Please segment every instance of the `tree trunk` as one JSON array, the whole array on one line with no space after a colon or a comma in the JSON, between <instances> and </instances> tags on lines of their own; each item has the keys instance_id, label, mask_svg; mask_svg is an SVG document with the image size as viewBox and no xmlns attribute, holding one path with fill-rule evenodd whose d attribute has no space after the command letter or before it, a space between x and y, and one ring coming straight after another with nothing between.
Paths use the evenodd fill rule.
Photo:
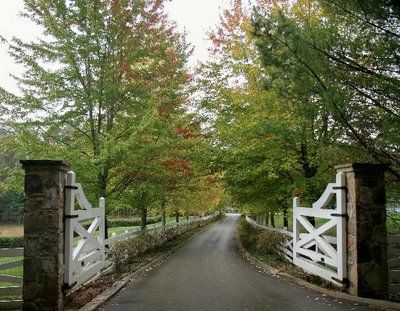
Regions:
<instances>
[{"instance_id":1,"label":"tree trunk","mask_svg":"<svg viewBox=\"0 0 400 311\"><path fill-rule=\"evenodd\" d=\"M274 213L275 212L270 212L270 215L271 225L274 229L275 228Z\"/></svg>"},{"instance_id":2,"label":"tree trunk","mask_svg":"<svg viewBox=\"0 0 400 311\"><path fill-rule=\"evenodd\" d=\"M283 209L283 226L288 229L288 210L286 206Z\"/></svg>"},{"instance_id":3,"label":"tree trunk","mask_svg":"<svg viewBox=\"0 0 400 311\"><path fill-rule=\"evenodd\" d=\"M141 210L141 226L140 230L143 231L146 229L147 221L147 207L142 207Z\"/></svg>"},{"instance_id":4,"label":"tree trunk","mask_svg":"<svg viewBox=\"0 0 400 311\"><path fill-rule=\"evenodd\" d=\"M189 221L189 214L186 214L186 221Z\"/></svg>"},{"instance_id":5,"label":"tree trunk","mask_svg":"<svg viewBox=\"0 0 400 311\"><path fill-rule=\"evenodd\" d=\"M102 198L106 198L107 179L108 177L108 169L104 168L103 173L99 173L98 176L98 192L99 198L104 197ZM105 221L104 239L107 240L108 238L108 221L106 212L105 211L105 216L104 223Z\"/></svg>"},{"instance_id":6,"label":"tree trunk","mask_svg":"<svg viewBox=\"0 0 400 311\"><path fill-rule=\"evenodd\" d=\"M162 203L161 208L162 208L161 223L163 228L165 228L166 224L166 204L165 199Z\"/></svg>"},{"instance_id":7,"label":"tree trunk","mask_svg":"<svg viewBox=\"0 0 400 311\"><path fill-rule=\"evenodd\" d=\"M179 223L179 211L178 210L176 211L175 212L176 223Z\"/></svg>"}]
</instances>

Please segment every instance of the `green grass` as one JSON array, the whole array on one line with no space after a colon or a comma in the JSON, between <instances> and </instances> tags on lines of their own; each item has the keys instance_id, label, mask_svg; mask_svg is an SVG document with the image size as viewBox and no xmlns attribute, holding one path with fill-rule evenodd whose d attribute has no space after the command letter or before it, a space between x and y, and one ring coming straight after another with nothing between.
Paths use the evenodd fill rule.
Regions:
<instances>
[{"instance_id":1,"label":"green grass","mask_svg":"<svg viewBox=\"0 0 400 311\"><path fill-rule=\"evenodd\" d=\"M23 225L0 225L0 236L3 237L18 237L23 236Z\"/></svg>"},{"instance_id":2,"label":"green grass","mask_svg":"<svg viewBox=\"0 0 400 311\"><path fill-rule=\"evenodd\" d=\"M23 226L16 226L0 225L0 231L1 237L19 237L23 236ZM108 228L108 231L110 238L114 232L117 235L123 234L126 230L129 231L136 231L140 229L140 226L131 226L127 227L122 227ZM157 223L153 224L149 224L148 223L147 228L151 228L160 227L161 225L161 221ZM175 223L175 217L168 217L167 220L167 225L174 223ZM180 219L181 221L186 220L186 218L181 217Z\"/></svg>"},{"instance_id":3,"label":"green grass","mask_svg":"<svg viewBox=\"0 0 400 311\"><path fill-rule=\"evenodd\" d=\"M140 226L134 226L130 227L122 227L110 228L108 229L108 233L109 237L112 237L115 232L115 235L120 235L125 233L125 231L135 231L140 229Z\"/></svg>"}]
</instances>

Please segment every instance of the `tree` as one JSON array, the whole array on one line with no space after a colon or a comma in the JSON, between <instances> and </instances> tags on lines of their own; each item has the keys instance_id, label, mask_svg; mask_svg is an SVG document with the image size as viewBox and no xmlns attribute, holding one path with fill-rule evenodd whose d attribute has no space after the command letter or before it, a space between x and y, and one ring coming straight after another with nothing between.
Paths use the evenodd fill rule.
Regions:
<instances>
[{"instance_id":1,"label":"tree","mask_svg":"<svg viewBox=\"0 0 400 311\"><path fill-rule=\"evenodd\" d=\"M223 171L224 180L229 192L238 204L251 213L267 215L272 211L283 210L287 227L287 216L292 197L300 191L304 194L305 199L310 202L317 198L331 171L334 163L343 156L344 152L338 152L337 142L341 132L337 132L327 112L321 107L315 110L309 109L313 99L306 94L297 93L296 97L286 93L291 86L285 87L285 76L276 79L274 67L263 64L253 36L254 29L250 19L251 13L240 1L234 1L231 9L225 12L217 29L209 35L214 44L214 60L202 65L200 72L199 85L203 95L200 109L208 118L204 123L209 126L209 131L220 165L214 169Z\"/></svg>"},{"instance_id":2,"label":"tree","mask_svg":"<svg viewBox=\"0 0 400 311\"><path fill-rule=\"evenodd\" d=\"M25 0L25 15L44 29L44 38L35 42L27 43L15 38L9 44L10 54L26 68L25 74L17 79L21 92L21 97L1 90L2 108L7 110L13 122L8 122L16 131L13 142L17 149L20 157L34 157L61 158L66 160L80 173L79 177L85 184L90 196L112 196L116 190L114 185L125 182L126 176L118 174L118 165L133 146L126 143L158 136L163 126L182 104L182 89L188 78L185 66L188 51L183 38L169 21L163 10L164 1L155 0L139 1L47 1ZM140 164L132 163L133 168Z\"/></svg>"},{"instance_id":3,"label":"tree","mask_svg":"<svg viewBox=\"0 0 400 311\"><path fill-rule=\"evenodd\" d=\"M286 93L291 97L306 96L311 99L310 110L315 111L322 108L326 113L329 123L345 130L339 137L343 149L354 149L350 153L355 158L392 164L389 169L393 177L399 180L399 113L398 104L399 90L398 67L399 37L399 6L392 1L361 1L323 0L319 1L280 1L261 3L254 11L254 23L258 46L265 67L274 68L274 80L285 81Z\"/></svg>"}]
</instances>

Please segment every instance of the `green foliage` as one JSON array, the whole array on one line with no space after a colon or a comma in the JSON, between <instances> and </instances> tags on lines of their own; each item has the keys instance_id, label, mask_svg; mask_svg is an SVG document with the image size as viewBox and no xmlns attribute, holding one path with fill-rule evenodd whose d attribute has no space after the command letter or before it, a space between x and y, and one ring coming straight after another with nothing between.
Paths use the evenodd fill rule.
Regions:
<instances>
[{"instance_id":1,"label":"green foliage","mask_svg":"<svg viewBox=\"0 0 400 311\"><path fill-rule=\"evenodd\" d=\"M256 41L252 35L254 30L248 11L240 1L235 1L231 10L227 10L223 16L220 24L210 36L214 43L214 59L199 67L198 86L205 93L198 107L205 112L205 122L208 126L210 140L214 150L215 166L211 168L222 172L224 184L234 202L238 207L256 214L288 209L291 204L292 197L299 192L303 194L303 201L311 202L318 198L324 186L333 175L333 166L345 158L346 152L340 150L335 144L339 135L334 124L327 126L330 121L329 116L324 116L324 111L313 111L304 96L289 99L283 96L279 88L266 86L274 69L266 66L261 61L261 56L255 45Z\"/></svg>"},{"instance_id":2,"label":"green foliage","mask_svg":"<svg viewBox=\"0 0 400 311\"><path fill-rule=\"evenodd\" d=\"M154 237L149 234L144 234L136 237L128 239L124 241L118 242L117 245L113 246L109 254L109 259L113 262L114 266L114 270L118 273L123 272L126 268L126 264L132 263L135 257L140 254L151 248L151 246L154 242Z\"/></svg>"},{"instance_id":3,"label":"green foliage","mask_svg":"<svg viewBox=\"0 0 400 311\"><path fill-rule=\"evenodd\" d=\"M222 172L224 185L237 207L254 214L265 215L272 211L288 211L293 196L301 195L303 204L312 204L322 193L327 183L333 181L336 164L351 162L387 162L391 164L389 180L397 184L392 188L399 188L399 120L400 112L398 108L399 88L397 52L399 48L398 32L399 26L398 9L391 3L382 1L376 6L369 2L333 0L335 1L288 0L270 1L258 0L253 10L240 1L234 1L231 8L222 13L221 22L210 35L213 46L213 58L198 68L197 85L202 96L198 106L214 152L210 164L212 169Z\"/></svg>"},{"instance_id":4,"label":"green foliage","mask_svg":"<svg viewBox=\"0 0 400 311\"><path fill-rule=\"evenodd\" d=\"M23 221L23 214L24 202L23 195L14 191L10 190L0 190L0 224L21 224Z\"/></svg>"},{"instance_id":5,"label":"green foliage","mask_svg":"<svg viewBox=\"0 0 400 311\"><path fill-rule=\"evenodd\" d=\"M267 230L260 230L249 224L246 220L242 219L238 225L238 233L241 241L243 245L246 249L250 249L258 253L259 255L266 256L274 260L279 260L283 258L283 253L280 249L284 242L286 238L284 235L278 232Z\"/></svg>"},{"instance_id":6,"label":"green foliage","mask_svg":"<svg viewBox=\"0 0 400 311\"><path fill-rule=\"evenodd\" d=\"M19 248L24 247L24 237L22 236L13 236L3 237L4 236L0 237L0 248Z\"/></svg>"},{"instance_id":7,"label":"green foliage","mask_svg":"<svg viewBox=\"0 0 400 311\"><path fill-rule=\"evenodd\" d=\"M391 163L389 171L398 181L400 177L399 170L400 165L399 152L400 116L398 105L400 79L397 73L399 69L396 56L400 46L398 30L400 25L399 8L393 3L385 1L344 1L340 0L328 1L284 1L279 1L268 10L261 3L254 12L254 31L263 66L269 71L265 81L267 88L277 90L280 97L285 100L298 102L297 107L318 116L317 122L313 127L315 131L332 132L341 151L346 149L352 159Z\"/></svg>"},{"instance_id":8,"label":"green foliage","mask_svg":"<svg viewBox=\"0 0 400 311\"><path fill-rule=\"evenodd\" d=\"M128 215L141 214L144 219L148 212L161 212L169 205L188 214L191 209L201 214L213 209L219 199L202 201L198 198L205 188L205 183L199 182L211 174L202 167L201 155L205 148L200 132L200 127L186 108L190 94L188 83L190 79L186 64L190 51L183 34L179 33L164 11L165 0L125 1L46 1L24 0L25 8L23 15L38 24L44 33L40 40L25 42L16 38L7 43L10 55L25 68L24 74L16 79L20 88L20 94L11 94L0 88L0 110L7 116L1 130L0 152L17 161L21 159L61 159L69 163L77 175L77 181L83 184L86 195L91 202L97 202L99 197L106 197L106 214L116 214L120 211L129 211ZM10 167L0 179L0 191L4 185L8 192L12 186L22 190L21 171L18 166ZM221 194L207 185L207 189L213 199ZM187 200L176 199L182 193L186 193ZM188 208L188 201L197 203Z\"/></svg>"}]
</instances>

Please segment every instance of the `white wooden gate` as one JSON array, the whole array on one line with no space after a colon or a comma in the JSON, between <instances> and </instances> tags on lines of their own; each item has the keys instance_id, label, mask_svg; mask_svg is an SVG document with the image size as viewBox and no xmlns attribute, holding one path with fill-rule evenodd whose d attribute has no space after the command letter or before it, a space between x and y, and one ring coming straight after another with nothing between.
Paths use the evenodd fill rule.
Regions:
<instances>
[{"instance_id":1,"label":"white wooden gate","mask_svg":"<svg viewBox=\"0 0 400 311\"><path fill-rule=\"evenodd\" d=\"M307 271L339 285L345 285L347 274L346 263L347 259L346 248L346 195L345 176L343 172L336 175L336 182L328 184L327 188L319 200L314 203L311 208L300 206L300 201L298 197L293 198L293 210L294 216L293 231L294 235L293 248L293 263ZM307 217L316 217L316 226L312 225ZM334 196L336 196L336 201L333 208L328 206Z\"/></svg>"},{"instance_id":2,"label":"white wooden gate","mask_svg":"<svg viewBox=\"0 0 400 311\"><path fill-rule=\"evenodd\" d=\"M83 283L99 272L104 268L105 264L104 233L105 227L105 198L99 199L99 208L93 208L86 198L82 188L81 184L75 182L75 173L68 171L65 192L66 197L65 208L65 275L64 280L67 286L71 287L79 285Z\"/></svg>"}]
</instances>

